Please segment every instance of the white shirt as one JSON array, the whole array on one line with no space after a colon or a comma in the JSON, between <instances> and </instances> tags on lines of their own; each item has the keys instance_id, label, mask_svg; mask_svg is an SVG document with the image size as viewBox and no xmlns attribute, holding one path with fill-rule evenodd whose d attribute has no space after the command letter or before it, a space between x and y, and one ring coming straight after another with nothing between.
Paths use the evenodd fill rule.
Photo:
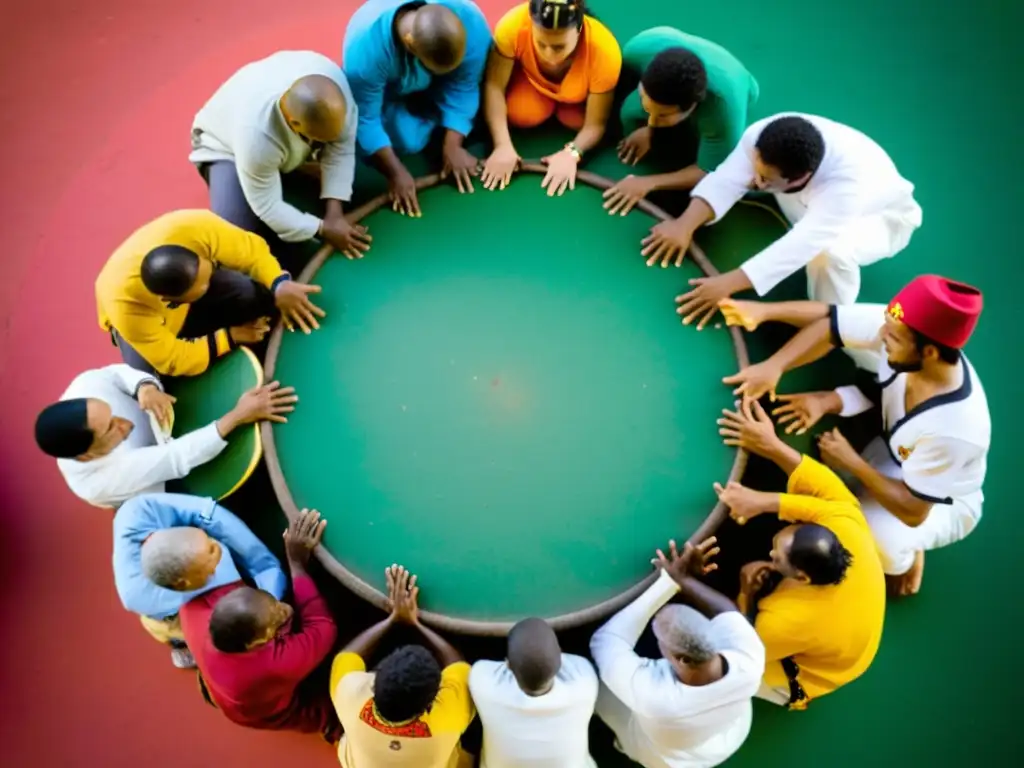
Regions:
<instances>
[{"instance_id":1,"label":"white shirt","mask_svg":"<svg viewBox=\"0 0 1024 768\"><path fill-rule=\"evenodd\" d=\"M506 662L479 661L473 665L469 680L470 691L483 726L483 745L480 768L597 768L589 753L588 730L598 692L598 678L590 662L579 656L563 654L561 668L550 691L542 696L529 696L520 689Z\"/></svg>"},{"instance_id":2,"label":"white shirt","mask_svg":"<svg viewBox=\"0 0 1024 768\"><path fill-rule=\"evenodd\" d=\"M678 584L663 570L658 579L636 600L613 617L593 635L591 642L591 651L603 683L633 714L630 742L647 744L649 751L670 766L715 765L725 761L742 743L749 731L752 715L751 699L759 688L765 667L765 648L753 627L737 610L723 613L710 620L711 634L728 667L726 674L718 681L704 686L688 686L679 681L669 661L663 658L656 660L641 658L633 648L653 615L678 592Z\"/></svg>"},{"instance_id":3,"label":"white shirt","mask_svg":"<svg viewBox=\"0 0 1024 768\"><path fill-rule=\"evenodd\" d=\"M738 145L721 165L694 188L691 196L703 199L713 210L716 224L745 195L753 189L755 144L764 128L779 117L794 115L804 118L816 127L824 139L825 153L820 166L803 189L790 193L774 193L775 198L794 226L784 235L740 266L761 297L787 277L805 266L820 254L834 249L859 219L892 210L919 218L920 212L912 197L915 186L901 176L888 154L869 137L852 128L818 116L794 113L782 113L756 122L746 129Z\"/></svg>"},{"instance_id":4,"label":"white shirt","mask_svg":"<svg viewBox=\"0 0 1024 768\"><path fill-rule=\"evenodd\" d=\"M243 67L224 83L196 115L193 125L191 162L197 164L227 160L235 163L243 192L252 211L286 242L303 242L316 236L322 219L289 205L283 198L281 174L292 171L310 158L311 148L286 122L279 105L281 97L300 78L311 75L324 75L335 81L341 89L347 106L346 119L340 139L324 146L320 153L321 198L347 201L351 198L355 169L355 147L358 110L341 67L322 54L310 51L282 51Z\"/></svg>"},{"instance_id":5,"label":"white shirt","mask_svg":"<svg viewBox=\"0 0 1024 768\"><path fill-rule=\"evenodd\" d=\"M184 478L193 468L214 459L228 444L220 436L214 423L176 439L157 438L149 414L142 410L135 398L142 383L161 384L151 376L121 363L85 372L76 377L61 397L61 401L80 398L101 400L109 405L114 416L130 420L134 427L125 440L106 456L89 461L73 459L57 459L58 467L72 492L88 503L103 507L114 507L139 494L164 492L166 481Z\"/></svg>"},{"instance_id":6,"label":"white shirt","mask_svg":"<svg viewBox=\"0 0 1024 768\"><path fill-rule=\"evenodd\" d=\"M987 456L991 439L991 419L982 383L970 362L963 355L960 362L961 384L955 391L926 400L907 413L906 406L907 373L895 373L888 364L880 336L887 307L881 304L857 304L831 308L832 341L838 345L869 352L876 358L878 379L881 385L883 436L893 459L901 468L902 480L915 495L934 504L949 504L958 499L979 514L983 500L982 488L987 470ZM842 416L854 416L873 407L873 403L854 385L836 389L843 402Z\"/></svg>"}]
</instances>

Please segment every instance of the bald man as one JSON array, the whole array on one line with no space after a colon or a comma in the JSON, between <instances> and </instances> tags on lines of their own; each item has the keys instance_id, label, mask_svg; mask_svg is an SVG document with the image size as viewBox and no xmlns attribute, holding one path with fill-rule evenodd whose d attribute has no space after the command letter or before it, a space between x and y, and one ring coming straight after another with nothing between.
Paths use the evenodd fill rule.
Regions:
<instances>
[{"instance_id":1,"label":"bald man","mask_svg":"<svg viewBox=\"0 0 1024 768\"><path fill-rule=\"evenodd\" d=\"M241 579L239 568L259 587L278 599L283 597L288 583L277 559L240 519L211 499L179 494L160 493L136 496L125 503L114 518L113 566L116 590L126 610L140 615L144 626L156 639L171 646L173 665L183 668L195 667L194 660L184 641L178 614L182 606L196 596Z\"/></svg>"},{"instance_id":2,"label":"bald man","mask_svg":"<svg viewBox=\"0 0 1024 768\"><path fill-rule=\"evenodd\" d=\"M560 768L592 768L596 765L589 753L588 728L598 694L598 677L591 664L583 657L562 653L557 637L549 625L537 617L518 622L509 633L506 660L502 662L482 660L474 663L469 680L470 691L483 725L483 747L480 763L481 768L522 768L556 766Z\"/></svg>"},{"instance_id":3,"label":"bald man","mask_svg":"<svg viewBox=\"0 0 1024 768\"><path fill-rule=\"evenodd\" d=\"M414 179L399 157L423 152L437 128L443 129L441 174L453 176L460 191L473 191L471 177L477 176L479 160L466 150L462 143L472 128L479 107L481 82L492 39L490 29L480 9L468 0L431 0L411 3L406 0L368 0L353 14L345 33L343 45L343 65L359 109L358 148L388 180L394 211L413 216L421 215Z\"/></svg>"},{"instance_id":4,"label":"bald man","mask_svg":"<svg viewBox=\"0 0 1024 768\"><path fill-rule=\"evenodd\" d=\"M233 723L251 728L319 733L333 743L340 737L340 725L332 704L327 684L301 686L331 651L337 636L337 627L307 568L311 554L319 543L326 523L316 511L302 511L285 532L285 551L293 585L294 606L283 603L265 591L250 587L239 581L205 593L183 606L180 613L182 633L193 653L209 700Z\"/></svg>"},{"instance_id":5,"label":"bald man","mask_svg":"<svg viewBox=\"0 0 1024 768\"><path fill-rule=\"evenodd\" d=\"M272 253L292 272L300 268L308 251L305 243L319 236L350 258L360 258L371 245L365 228L346 221L342 205L351 199L355 169L355 147L358 111L346 78L336 63L313 51L282 51L242 67L223 84L197 114L192 127L192 160L208 184L212 210L227 220L268 240ZM285 201L284 186L298 183L290 174L310 162L319 163L323 215L304 212Z\"/></svg>"}]
</instances>

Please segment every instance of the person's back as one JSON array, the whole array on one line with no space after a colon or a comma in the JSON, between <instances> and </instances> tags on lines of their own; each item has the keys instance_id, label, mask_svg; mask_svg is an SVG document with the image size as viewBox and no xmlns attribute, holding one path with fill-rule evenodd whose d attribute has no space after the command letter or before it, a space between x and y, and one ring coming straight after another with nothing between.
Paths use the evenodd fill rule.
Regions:
<instances>
[{"instance_id":1,"label":"person's back","mask_svg":"<svg viewBox=\"0 0 1024 768\"><path fill-rule=\"evenodd\" d=\"M204 674L204 683L213 700L229 719L238 724L255 727L265 727L276 719L284 719L297 704L293 697L301 680L271 663L275 653L275 640L242 653L224 653L214 646L209 632L210 618L216 605L223 597L244 586L243 582L236 582L206 593L192 600L182 608L180 613L183 632L199 668Z\"/></svg>"},{"instance_id":2,"label":"person's back","mask_svg":"<svg viewBox=\"0 0 1024 768\"><path fill-rule=\"evenodd\" d=\"M799 680L809 699L829 693L860 676L870 665L879 647L884 621L885 599L885 579L872 533L855 499L832 472L818 463L805 458L798 471L792 475L790 493L785 495L787 506L800 504L801 485L817 512L814 522L831 530L853 557L840 584L814 585L785 578L771 594L759 600L755 625L761 636L791 639L791 657L799 668ZM785 688L788 682L780 660L768 661L764 681L772 687ZM827 501L808 495L820 489L837 489L833 497L847 499L843 501ZM774 642L766 640L771 660Z\"/></svg>"},{"instance_id":3,"label":"person's back","mask_svg":"<svg viewBox=\"0 0 1024 768\"><path fill-rule=\"evenodd\" d=\"M742 743L749 731L752 718L752 695L756 690L762 673L763 649L756 635L745 618L737 612L728 612L711 619L709 633L726 663L726 671L722 678L706 685L692 686L681 682L667 659L650 660L650 675L659 679L658 689L663 695L649 698L636 711L633 726L660 748L662 754L671 764L688 765L692 761L699 765L714 755L721 754L723 745Z\"/></svg>"},{"instance_id":4,"label":"person's back","mask_svg":"<svg viewBox=\"0 0 1024 768\"><path fill-rule=\"evenodd\" d=\"M589 661L579 656L564 654L562 667L550 691L542 696L530 696L518 689L513 675L505 662L479 661L474 664L470 677L470 688L483 728L483 746L479 768L593 768L595 764L589 753L588 727L593 711L598 689L597 677ZM500 687L504 693L500 696L492 695L495 687Z\"/></svg>"},{"instance_id":5,"label":"person's back","mask_svg":"<svg viewBox=\"0 0 1024 768\"><path fill-rule=\"evenodd\" d=\"M469 666L462 661L443 670L441 687L431 709L408 722L391 723L380 715L373 699L375 672L349 673L340 682L334 692L334 702L346 735L338 751L343 768L455 768L459 763L459 740L466 726L463 713L467 707L459 702L465 695Z\"/></svg>"},{"instance_id":6,"label":"person's back","mask_svg":"<svg viewBox=\"0 0 1024 768\"><path fill-rule=\"evenodd\" d=\"M196 114L193 124L193 151L189 158L193 163L209 162L225 159L234 159L236 152L236 132L240 130L268 130L279 122L281 130L272 137L283 144L282 152L293 142L301 143L301 138L296 135L293 140L283 121L272 119L282 96L299 78L311 75L323 75L335 81L350 102L349 89L340 66L327 57L317 52L304 50L284 50L245 65L224 82ZM293 169L290 164L280 170L287 172Z\"/></svg>"}]
</instances>

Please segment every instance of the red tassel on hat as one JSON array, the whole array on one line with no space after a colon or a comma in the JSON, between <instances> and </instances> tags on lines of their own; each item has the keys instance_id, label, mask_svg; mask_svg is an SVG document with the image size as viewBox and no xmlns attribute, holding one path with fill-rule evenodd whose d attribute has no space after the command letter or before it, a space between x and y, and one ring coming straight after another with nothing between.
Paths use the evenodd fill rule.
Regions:
<instances>
[{"instance_id":1,"label":"red tassel on hat","mask_svg":"<svg viewBox=\"0 0 1024 768\"><path fill-rule=\"evenodd\" d=\"M901 290L889 305L888 312L891 317L932 340L955 349L963 348L976 327L983 305L983 297L980 289L936 275L924 275L916 278Z\"/></svg>"}]
</instances>

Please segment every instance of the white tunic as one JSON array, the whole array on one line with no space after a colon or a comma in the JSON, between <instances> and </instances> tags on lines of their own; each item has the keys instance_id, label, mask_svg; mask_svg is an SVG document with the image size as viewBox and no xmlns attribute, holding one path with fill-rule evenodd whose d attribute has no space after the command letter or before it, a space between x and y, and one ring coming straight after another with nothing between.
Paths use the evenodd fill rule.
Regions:
<instances>
[{"instance_id":1,"label":"white tunic","mask_svg":"<svg viewBox=\"0 0 1024 768\"><path fill-rule=\"evenodd\" d=\"M878 542L887 573L904 573L911 565L914 552L944 546L964 537L974 529L982 513L984 483L991 436L991 419L983 386L972 364L963 356L959 367L963 378L957 390L930 399L906 412L907 373L895 373L889 365L880 338L887 306L879 304L859 304L831 309L833 343L860 353L861 360L872 360L881 386L881 413L884 434L864 451L864 458L884 475L901 480L914 495L933 504L927 520L917 528L908 527L861 490L862 506ZM855 386L836 389L843 402L842 416L852 416L872 408L874 404Z\"/></svg>"},{"instance_id":2,"label":"white tunic","mask_svg":"<svg viewBox=\"0 0 1024 768\"><path fill-rule=\"evenodd\" d=\"M151 417L139 405L135 398L139 388L144 383L161 384L150 375L123 364L118 364L84 372L75 378L61 397L61 401L80 398L101 400L109 405L114 416L130 420L134 427L125 440L106 456L89 461L57 459L58 467L72 492L88 503L103 507L115 507L134 496L146 493L159 493L165 491L165 482L185 477L193 468L211 460L227 447L227 442L221 438L214 423L176 439L167 440L154 434Z\"/></svg>"},{"instance_id":3,"label":"white tunic","mask_svg":"<svg viewBox=\"0 0 1024 768\"><path fill-rule=\"evenodd\" d=\"M351 198L355 169L355 146L358 110L341 67L326 56L312 51L282 51L241 68L222 85L196 115L192 130L192 152L189 159L196 164L227 160L235 163L243 192L252 211L286 242L303 242L316 236L322 219L299 210L284 200L280 175L292 171L310 159L312 149L286 122L279 105L280 99L296 80L308 75L324 75L335 81L343 92L347 107L346 121L340 139L324 146L320 153L322 198L347 201Z\"/></svg>"},{"instance_id":4,"label":"white tunic","mask_svg":"<svg viewBox=\"0 0 1024 768\"><path fill-rule=\"evenodd\" d=\"M748 735L752 717L751 697L758 691L765 668L765 648L753 627L737 610L721 614L708 621L707 635L713 638L729 669L722 679L705 686L688 686L679 681L667 659L642 659L633 648L654 614L678 592L678 586L664 571L648 590L597 630L590 643L602 684L596 713L609 725L626 755L647 768L692 768L719 765L736 752Z\"/></svg>"},{"instance_id":5,"label":"white tunic","mask_svg":"<svg viewBox=\"0 0 1024 768\"><path fill-rule=\"evenodd\" d=\"M479 661L474 664L469 679L469 688L483 727L483 746L479 768L597 768L589 753L588 730L598 692L598 678L590 662L579 656L563 654L562 666L550 691L542 696L529 696L520 689L506 662Z\"/></svg>"},{"instance_id":6,"label":"white tunic","mask_svg":"<svg viewBox=\"0 0 1024 768\"><path fill-rule=\"evenodd\" d=\"M738 146L716 170L704 178L691 194L704 200L713 209L716 224L753 186L755 144L766 125L780 117L793 114L809 121L819 130L825 142L825 154L820 166L803 189L787 193L773 193L778 205L794 227L740 267L761 297L790 275L807 266L810 299L843 304L852 303L860 287L859 268L896 254L908 244L912 234L921 224L921 210L913 197L914 185L901 176L889 155L876 142L857 130L822 117L785 112L759 121L747 128Z\"/></svg>"}]
</instances>

